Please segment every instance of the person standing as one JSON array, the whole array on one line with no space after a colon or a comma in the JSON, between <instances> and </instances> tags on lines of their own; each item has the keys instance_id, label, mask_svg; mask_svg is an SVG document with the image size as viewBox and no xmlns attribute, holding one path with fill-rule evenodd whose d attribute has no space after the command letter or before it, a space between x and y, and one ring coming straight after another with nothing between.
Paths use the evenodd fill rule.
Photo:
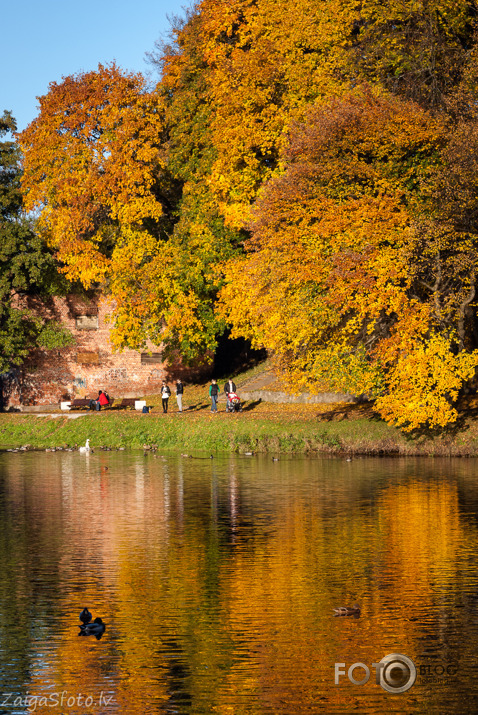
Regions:
<instances>
[{"instance_id":1,"label":"person standing","mask_svg":"<svg viewBox=\"0 0 478 715\"><path fill-rule=\"evenodd\" d=\"M178 407L178 411L182 413L182 403L183 389L183 385L181 379L177 379L176 384L176 399Z\"/></svg>"},{"instance_id":2,"label":"person standing","mask_svg":"<svg viewBox=\"0 0 478 715\"><path fill-rule=\"evenodd\" d=\"M211 399L211 413L217 413L217 405L219 389L216 380L213 378L209 390L209 395Z\"/></svg>"},{"instance_id":3,"label":"person standing","mask_svg":"<svg viewBox=\"0 0 478 715\"><path fill-rule=\"evenodd\" d=\"M167 414L168 410L168 401L171 394L171 391L169 387L165 381L163 379L162 384L161 393L163 412L165 414Z\"/></svg>"},{"instance_id":4,"label":"person standing","mask_svg":"<svg viewBox=\"0 0 478 715\"><path fill-rule=\"evenodd\" d=\"M230 392L231 393L235 393L236 391L236 386L232 379L229 379L224 386L224 390L226 397L227 404L226 405L226 410L229 411L231 410L231 405L229 397Z\"/></svg>"}]
</instances>

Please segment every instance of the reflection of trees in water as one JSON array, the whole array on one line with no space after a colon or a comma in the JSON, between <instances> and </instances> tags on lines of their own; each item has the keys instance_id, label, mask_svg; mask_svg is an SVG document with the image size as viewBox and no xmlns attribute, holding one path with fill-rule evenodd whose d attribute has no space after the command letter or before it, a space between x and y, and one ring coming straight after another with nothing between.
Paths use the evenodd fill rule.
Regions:
<instances>
[{"instance_id":1,"label":"reflection of trees in water","mask_svg":"<svg viewBox=\"0 0 478 715\"><path fill-rule=\"evenodd\" d=\"M167 683L167 690L168 698L164 708L164 712L178 713L177 707L192 706L193 700L189 687L189 680L191 673L188 661L187 654L184 650L180 642L174 638L169 638L164 640L158 652L162 657L164 664L160 666L160 670L164 672L165 679Z\"/></svg>"},{"instance_id":2,"label":"reflection of trees in water","mask_svg":"<svg viewBox=\"0 0 478 715\"><path fill-rule=\"evenodd\" d=\"M319 700L327 710L343 698L344 710L351 704L352 691L332 689L326 677L332 662L377 662L386 647L418 660L433 649L433 657L459 657L465 671L477 641L474 619L478 581L473 550L477 534L473 469L463 461L382 459L326 460L283 458L276 464L265 458L197 460L96 452L87 461L76 454L5 455L0 476L0 603L5 623L14 623L14 636L4 630L1 673L5 690L29 681L30 692L40 694L46 686L85 692L84 675L87 671L91 689L104 690L106 681L124 712L142 711L145 703L157 702L166 713L187 708L194 712L232 707L247 714L250 703L280 713L311 709ZM101 642L87 647L76 637L78 613L85 605L107 622L107 633ZM333 619L332 607L357 601L363 606L361 619ZM106 458L110 469L100 471Z\"/></svg>"}]
</instances>

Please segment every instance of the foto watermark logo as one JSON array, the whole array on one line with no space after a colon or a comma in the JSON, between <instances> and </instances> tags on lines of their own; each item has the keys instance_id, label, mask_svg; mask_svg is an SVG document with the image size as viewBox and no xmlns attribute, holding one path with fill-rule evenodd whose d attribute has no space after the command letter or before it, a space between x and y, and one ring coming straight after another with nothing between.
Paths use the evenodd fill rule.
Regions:
<instances>
[{"instance_id":1,"label":"foto watermark logo","mask_svg":"<svg viewBox=\"0 0 478 715\"><path fill-rule=\"evenodd\" d=\"M378 663L372 663L372 668L375 669L375 682L388 692L396 694L405 692L411 688L415 682L417 674L417 670L412 660L407 656L400 654L395 653L384 656ZM335 685L339 685L341 676L347 675L349 681L356 685L364 685L370 680L371 672L370 668L366 664L359 662L355 662L346 670L346 663L335 663Z\"/></svg>"}]
</instances>

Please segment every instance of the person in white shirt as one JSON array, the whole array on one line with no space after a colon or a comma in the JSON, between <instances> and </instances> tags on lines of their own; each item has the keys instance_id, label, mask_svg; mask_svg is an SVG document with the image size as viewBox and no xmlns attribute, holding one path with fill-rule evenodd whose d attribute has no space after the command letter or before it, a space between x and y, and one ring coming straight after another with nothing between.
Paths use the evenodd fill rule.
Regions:
<instances>
[{"instance_id":1,"label":"person in white shirt","mask_svg":"<svg viewBox=\"0 0 478 715\"><path fill-rule=\"evenodd\" d=\"M162 401L163 413L166 414L168 410L168 401L171 394L171 391L169 387L165 381L163 379L162 383L161 394Z\"/></svg>"},{"instance_id":2,"label":"person in white shirt","mask_svg":"<svg viewBox=\"0 0 478 715\"><path fill-rule=\"evenodd\" d=\"M177 379L176 384L176 399L178 407L178 411L182 413L182 403L183 389L183 385L181 379Z\"/></svg>"}]
</instances>

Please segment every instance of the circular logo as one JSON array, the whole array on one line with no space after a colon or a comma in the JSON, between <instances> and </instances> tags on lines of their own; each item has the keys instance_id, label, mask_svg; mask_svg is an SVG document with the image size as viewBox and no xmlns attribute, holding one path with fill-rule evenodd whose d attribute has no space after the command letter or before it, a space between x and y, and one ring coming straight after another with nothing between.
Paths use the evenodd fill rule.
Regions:
<instances>
[{"instance_id":1,"label":"circular logo","mask_svg":"<svg viewBox=\"0 0 478 715\"><path fill-rule=\"evenodd\" d=\"M391 693L403 693L412 687L415 682L417 673L416 668L412 660L408 657L404 655L395 653L386 656L378 663L382 666L380 669L380 684L383 689Z\"/></svg>"}]
</instances>

